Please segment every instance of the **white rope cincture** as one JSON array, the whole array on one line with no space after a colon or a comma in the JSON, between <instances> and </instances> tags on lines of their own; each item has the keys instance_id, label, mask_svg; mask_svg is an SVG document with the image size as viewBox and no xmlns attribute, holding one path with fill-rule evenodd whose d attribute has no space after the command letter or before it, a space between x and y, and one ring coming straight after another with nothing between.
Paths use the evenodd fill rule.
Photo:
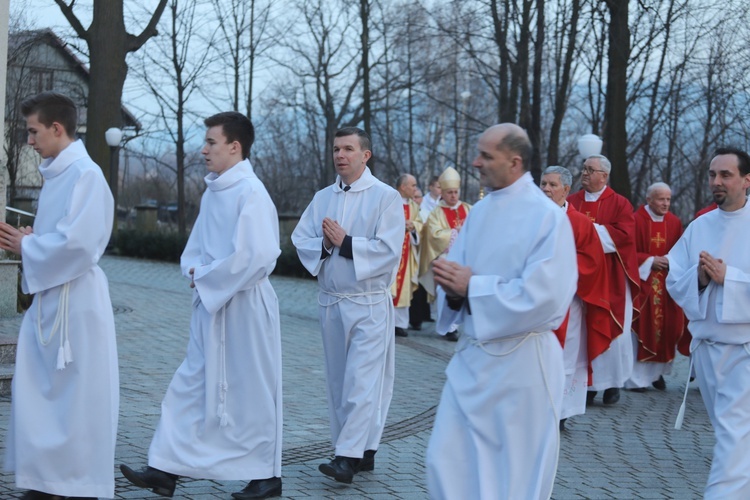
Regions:
<instances>
[{"instance_id":1,"label":"white rope cincture","mask_svg":"<svg viewBox=\"0 0 750 500\"><path fill-rule=\"evenodd\" d=\"M470 345L477 347L490 356L497 357L503 357L511 354L517 350L528 340L534 338L537 356L542 377L556 424L557 442L555 464L556 470L559 462L560 442L560 432L558 423L560 419L555 407L553 397L549 385L548 376L543 362L541 348L541 335L547 332L529 332L523 334L498 338L486 341L480 341L462 334L461 340L456 347L456 353L465 349ZM489 344L496 344L514 340L518 340L517 344L508 350L503 352L497 353L490 352L485 346ZM551 498L551 489L545 498Z\"/></svg>"},{"instance_id":2,"label":"white rope cincture","mask_svg":"<svg viewBox=\"0 0 750 500\"><path fill-rule=\"evenodd\" d=\"M390 290L386 289L363 292L349 293L341 293L329 291L321 289L318 298L319 305L323 307L329 307L339 303L344 300L349 300L358 305L367 306L371 307L384 301L391 298ZM386 331L383 354L383 360L380 381L377 412L377 424L382 425L382 397L384 389L386 368L387 364L388 351L392 335L387 334L393 331L393 315L390 315L386 325ZM338 299L330 303L325 304L321 302L320 297L324 293ZM382 298L376 301L358 302L356 298L377 296L382 294Z\"/></svg>"},{"instance_id":3,"label":"white rope cincture","mask_svg":"<svg viewBox=\"0 0 750 500\"><path fill-rule=\"evenodd\" d=\"M46 347L51 341L59 329L60 332L60 345L58 351L56 369L61 370L65 369L66 365L73 362L72 350L70 345L68 328L69 306L69 289L70 285L69 282L62 285L59 296L57 312L50 333L45 340L42 329L42 298L44 292L37 293L37 337L40 344Z\"/></svg>"},{"instance_id":4,"label":"white rope cincture","mask_svg":"<svg viewBox=\"0 0 750 500\"><path fill-rule=\"evenodd\" d=\"M693 358L692 354L697 347L705 340L703 339L698 339L698 342L696 343L695 348L690 350L690 360L686 384L683 397L682 402L679 409L674 428L677 430L681 429L684 420L684 416L686 409L686 401L690 382L690 378L692 374L693 364Z\"/></svg>"},{"instance_id":5,"label":"white rope cincture","mask_svg":"<svg viewBox=\"0 0 750 500\"><path fill-rule=\"evenodd\" d=\"M220 338L220 361L219 402L217 412L217 416L220 421L220 427L226 427L228 423L228 416L226 410L226 403L228 387L226 368L225 323L226 325L226 306L222 307Z\"/></svg>"}]
</instances>

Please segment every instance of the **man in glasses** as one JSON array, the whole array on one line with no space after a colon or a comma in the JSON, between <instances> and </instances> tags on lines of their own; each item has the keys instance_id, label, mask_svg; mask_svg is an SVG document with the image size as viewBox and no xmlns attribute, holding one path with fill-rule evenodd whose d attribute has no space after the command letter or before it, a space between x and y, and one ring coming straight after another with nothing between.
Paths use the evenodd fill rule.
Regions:
<instances>
[{"instance_id":1,"label":"man in glasses","mask_svg":"<svg viewBox=\"0 0 750 500\"><path fill-rule=\"evenodd\" d=\"M620 398L620 388L630 376L633 368L633 352L631 330L634 309L633 304L639 293L640 284L635 245L635 222L632 204L624 197L618 194L607 185L611 168L610 160L600 155L593 155L585 160L581 179L582 189L568 197L568 202L593 221L603 247L610 286L610 299L613 318L612 341L609 349L592 361L593 377L586 403L592 403L597 391L604 390L603 401L605 405L615 404Z\"/></svg>"}]
</instances>

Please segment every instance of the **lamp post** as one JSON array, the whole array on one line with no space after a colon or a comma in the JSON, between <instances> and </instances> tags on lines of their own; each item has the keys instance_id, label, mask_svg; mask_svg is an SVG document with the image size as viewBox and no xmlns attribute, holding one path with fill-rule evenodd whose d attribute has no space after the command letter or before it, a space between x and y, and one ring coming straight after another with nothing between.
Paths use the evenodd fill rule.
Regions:
<instances>
[{"instance_id":1,"label":"lamp post","mask_svg":"<svg viewBox=\"0 0 750 500\"><path fill-rule=\"evenodd\" d=\"M457 156L458 161L464 168L466 162L465 155L467 148L468 137L467 126L467 120L466 111L468 100L472 95L469 90L465 90L459 94L461 101L461 119L463 131L463 136L459 141L459 150ZM458 162L456 167L459 167Z\"/></svg>"},{"instance_id":2,"label":"lamp post","mask_svg":"<svg viewBox=\"0 0 750 500\"><path fill-rule=\"evenodd\" d=\"M111 152L110 159L109 182L114 202L115 211L114 218L113 230L116 231L117 227L118 178L119 176L118 171L119 151L120 145L123 135L123 131L115 127L105 130L105 138Z\"/></svg>"}]
</instances>

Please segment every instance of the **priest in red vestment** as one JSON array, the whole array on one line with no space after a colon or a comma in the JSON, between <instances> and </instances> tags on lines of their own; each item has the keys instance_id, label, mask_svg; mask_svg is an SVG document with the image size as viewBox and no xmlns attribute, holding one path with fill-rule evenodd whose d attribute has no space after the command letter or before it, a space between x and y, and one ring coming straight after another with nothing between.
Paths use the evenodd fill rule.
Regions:
<instances>
[{"instance_id":1,"label":"priest in red vestment","mask_svg":"<svg viewBox=\"0 0 750 500\"><path fill-rule=\"evenodd\" d=\"M563 324L555 332L563 343L564 353L565 382L560 427L563 431L566 419L572 416L585 413L586 395L592 372L590 360L595 359L609 348L611 341L611 327L612 319L609 301L609 285L605 268L605 255L596 230L590 219L576 210L566 199L572 185L572 175L568 169L558 166L552 166L545 169L541 182L542 191L554 202L566 211L573 230L577 256L578 272L578 288L567 317Z\"/></svg>"},{"instance_id":2,"label":"priest in red vestment","mask_svg":"<svg viewBox=\"0 0 750 500\"><path fill-rule=\"evenodd\" d=\"M632 320L638 311L632 306L636 303L640 285L635 246L635 222L631 202L607 186L611 165L606 156L594 155L585 160L581 179L582 189L568 197L568 203L593 221L605 254L606 269L610 286L610 301L613 320L610 349L592 361L593 377L587 402L592 403L597 391L604 389L603 401L605 405L617 403L620 397L619 389L630 377L633 365L633 353L631 332Z\"/></svg>"},{"instance_id":3,"label":"priest in red vestment","mask_svg":"<svg viewBox=\"0 0 750 500\"><path fill-rule=\"evenodd\" d=\"M671 188L663 182L658 182L648 187L645 204L635 212L636 228L636 245L641 283L641 293L639 299L640 316L634 322L634 330L639 341L635 348L636 360L631 378L626 384L627 388L644 389L651 385L660 390L666 390L666 384L662 376L670 372L677 345L685 330L685 318L682 311L667 293L666 286L666 278L669 268L669 262L665 256L681 236L683 229L681 220L669 211L671 200Z\"/></svg>"}]
</instances>

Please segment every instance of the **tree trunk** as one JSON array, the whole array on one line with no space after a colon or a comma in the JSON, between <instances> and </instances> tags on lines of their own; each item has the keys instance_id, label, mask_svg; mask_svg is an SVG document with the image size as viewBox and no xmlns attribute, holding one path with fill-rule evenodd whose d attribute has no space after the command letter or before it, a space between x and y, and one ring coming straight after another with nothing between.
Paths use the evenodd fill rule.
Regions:
<instances>
[{"instance_id":1,"label":"tree trunk","mask_svg":"<svg viewBox=\"0 0 750 500\"><path fill-rule=\"evenodd\" d=\"M610 177L610 185L617 192L628 199L632 199L631 189L628 172L627 155L627 129L626 125L627 111L627 71L630 52L630 36L628 24L628 0L607 0L610 16L608 58L609 58L605 105L604 143L605 153L611 162L612 166Z\"/></svg>"}]
</instances>

